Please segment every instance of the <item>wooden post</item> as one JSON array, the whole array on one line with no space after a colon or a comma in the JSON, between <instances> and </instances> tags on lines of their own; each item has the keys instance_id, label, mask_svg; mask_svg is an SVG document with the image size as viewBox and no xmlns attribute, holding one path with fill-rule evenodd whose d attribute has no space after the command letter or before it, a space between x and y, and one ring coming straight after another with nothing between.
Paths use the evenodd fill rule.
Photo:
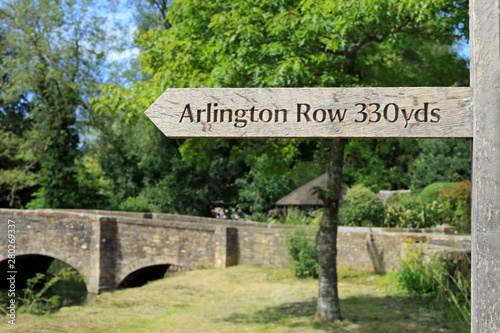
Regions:
<instances>
[{"instance_id":1,"label":"wooden post","mask_svg":"<svg viewBox=\"0 0 500 333\"><path fill-rule=\"evenodd\" d=\"M470 0L471 22L471 76L472 102L474 123L473 132L472 191L472 315L471 332L500 332L500 326L500 33L500 24L499 20L500 10L500 0Z\"/></svg>"}]
</instances>

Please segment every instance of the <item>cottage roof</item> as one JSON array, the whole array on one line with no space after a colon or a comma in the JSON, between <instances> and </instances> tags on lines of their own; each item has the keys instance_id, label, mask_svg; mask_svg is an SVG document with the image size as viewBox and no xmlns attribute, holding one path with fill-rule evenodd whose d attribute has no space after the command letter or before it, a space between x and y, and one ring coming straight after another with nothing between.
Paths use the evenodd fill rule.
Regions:
<instances>
[{"instance_id":1,"label":"cottage roof","mask_svg":"<svg viewBox=\"0 0 500 333\"><path fill-rule=\"evenodd\" d=\"M323 206L322 201L318 199L317 195L313 194L314 188L316 187L320 187L326 190L327 184L327 173L325 173L303 185L290 193L276 202L276 205L280 206L284 206L311 205Z\"/></svg>"}]
</instances>

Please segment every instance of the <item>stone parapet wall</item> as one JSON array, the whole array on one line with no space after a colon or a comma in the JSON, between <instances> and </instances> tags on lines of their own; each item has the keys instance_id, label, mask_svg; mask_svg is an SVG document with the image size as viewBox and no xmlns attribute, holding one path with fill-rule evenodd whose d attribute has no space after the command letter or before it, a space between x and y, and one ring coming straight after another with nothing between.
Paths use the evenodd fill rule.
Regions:
<instances>
[{"instance_id":1,"label":"stone parapet wall","mask_svg":"<svg viewBox=\"0 0 500 333\"><path fill-rule=\"evenodd\" d=\"M118 212L95 210L22 210L0 209L0 225L6 226L8 219L16 221L17 255L38 254L56 258L73 266L84 276L89 292L98 292L115 289L128 274L148 266L169 264L192 270L199 264L221 268L239 264L257 264L274 267L287 267L290 263L285 241L293 227L240 220L236 221L168 214ZM417 230L356 227L340 227L338 237L338 267L381 272L390 272L395 270L405 245L409 238L413 243L430 244L433 252L454 251L470 252L470 236L451 235L449 229ZM0 261L6 259L7 232L0 232ZM316 227L308 227L314 234Z\"/></svg>"}]
</instances>

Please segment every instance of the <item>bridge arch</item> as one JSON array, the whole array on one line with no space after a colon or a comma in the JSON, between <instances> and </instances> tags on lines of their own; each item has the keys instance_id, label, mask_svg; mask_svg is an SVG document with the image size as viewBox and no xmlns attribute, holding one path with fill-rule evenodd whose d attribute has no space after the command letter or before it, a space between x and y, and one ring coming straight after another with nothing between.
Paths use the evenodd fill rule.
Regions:
<instances>
[{"instance_id":1,"label":"bridge arch","mask_svg":"<svg viewBox=\"0 0 500 333\"><path fill-rule=\"evenodd\" d=\"M178 265L176 261L169 257L157 257L153 258L148 258L136 260L125 266L116 274L115 282L117 287L120 288L136 287L145 284L146 282L158 279L163 278L167 272L172 269L176 271L181 271L190 270L189 267ZM151 274L153 278L148 280L143 276ZM137 285L134 283L138 282Z\"/></svg>"},{"instance_id":2,"label":"bridge arch","mask_svg":"<svg viewBox=\"0 0 500 333\"><path fill-rule=\"evenodd\" d=\"M24 253L16 255L15 260L15 266L14 270L9 267L9 258L0 258L0 288L4 288L8 289L8 282L7 277L14 274L9 271L15 271L16 290L20 290L27 287L27 280L34 277L38 273L46 274L49 268L55 260L57 260L65 264L70 266L78 272L82 277L86 292L88 291L88 283L78 267L76 267L66 261L54 256L37 253Z\"/></svg>"}]
</instances>

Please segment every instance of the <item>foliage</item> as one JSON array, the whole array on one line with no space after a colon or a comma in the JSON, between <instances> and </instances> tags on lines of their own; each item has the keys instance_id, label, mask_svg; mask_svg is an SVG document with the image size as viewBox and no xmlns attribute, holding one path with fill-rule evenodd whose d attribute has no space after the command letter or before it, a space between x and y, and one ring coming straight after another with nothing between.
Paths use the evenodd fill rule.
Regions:
<instances>
[{"instance_id":1,"label":"foliage","mask_svg":"<svg viewBox=\"0 0 500 333\"><path fill-rule=\"evenodd\" d=\"M440 193L445 189L451 188L456 184L454 183L448 183L436 182L438 183L433 183L425 187L422 191L420 195L420 200L422 204L427 204L437 200L439 196Z\"/></svg>"},{"instance_id":2,"label":"foliage","mask_svg":"<svg viewBox=\"0 0 500 333\"><path fill-rule=\"evenodd\" d=\"M27 203L30 199L35 187L38 183L38 177L36 173L36 165L37 161L31 148L31 142L29 142L27 133L32 126L32 122L27 119L26 115L28 106L20 102L16 108L10 105L2 105L1 91L0 93L0 207L18 208Z\"/></svg>"},{"instance_id":3,"label":"foliage","mask_svg":"<svg viewBox=\"0 0 500 333\"><path fill-rule=\"evenodd\" d=\"M269 216L269 214L268 213L260 212L256 212L246 217L247 220L255 222L259 222L272 223L273 221L273 217Z\"/></svg>"},{"instance_id":4,"label":"foliage","mask_svg":"<svg viewBox=\"0 0 500 333\"><path fill-rule=\"evenodd\" d=\"M427 228L433 227L437 225L451 225L456 227L459 233L470 233L471 213L471 190L469 181L454 183L435 183L428 186L418 195L418 191L413 191L411 195L404 194L389 198L386 203L386 213L384 225L388 227Z\"/></svg>"},{"instance_id":5,"label":"foliage","mask_svg":"<svg viewBox=\"0 0 500 333\"><path fill-rule=\"evenodd\" d=\"M427 260L418 249L412 250L407 247L406 250L406 256L400 257L400 267L396 275L400 287L411 293L414 293L420 295L431 295L437 297L440 291L439 288L444 285L446 276L446 267L443 261L437 256L433 256Z\"/></svg>"},{"instance_id":6,"label":"foliage","mask_svg":"<svg viewBox=\"0 0 500 333\"><path fill-rule=\"evenodd\" d=\"M406 208L403 204L394 204L386 207L386 213L384 222L384 226L391 228L422 228L426 227L423 222L424 220L423 210L420 204L411 209Z\"/></svg>"},{"instance_id":7,"label":"foliage","mask_svg":"<svg viewBox=\"0 0 500 333\"><path fill-rule=\"evenodd\" d=\"M11 165L2 165L1 171L3 175L21 174L25 173L27 177L4 177L10 182L1 184L7 187L12 198L16 196L16 190L30 187L36 198L29 206L33 208L44 207L62 208L81 207L76 176L75 160L78 156L79 136L77 118L88 121L91 117L91 109L85 100L95 94L98 86L98 69L103 60L99 45L103 40L102 20L90 14L89 7L93 4L92 0L66 1L44 0L8 0L0 4L0 16L2 21L0 50L2 54L2 60L0 64L0 76L2 80L0 114L12 114L16 108L22 109L17 116L29 124L24 133L11 138L9 149L20 151L15 155L10 155Z\"/></svg>"},{"instance_id":8,"label":"foliage","mask_svg":"<svg viewBox=\"0 0 500 333\"><path fill-rule=\"evenodd\" d=\"M471 233L471 184L469 180L456 183L452 188L445 188L440 194L438 198L438 202L443 202L448 204L452 213L451 224L455 226L460 233Z\"/></svg>"},{"instance_id":9,"label":"foliage","mask_svg":"<svg viewBox=\"0 0 500 333\"><path fill-rule=\"evenodd\" d=\"M288 251L291 257L291 268L295 276L299 278L310 278L308 277L317 278L318 276L318 251L314 239L314 235L312 229L308 229L303 226L301 227L297 227L288 235L287 242Z\"/></svg>"},{"instance_id":10,"label":"foliage","mask_svg":"<svg viewBox=\"0 0 500 333\"><path fill-rule=\"evenodd\" d=\"M345 196L339 211L339 225L360 226L382 226L384 219L384 205L378 196L367 188L359 185L350 189Z\"/></svg>"},{"instance_id":11,"label":"foliage","mask_svg":"<svg viewBox=\"0 0 500 333\"><path fill-rule=\"evenodd\" d=\"M419 198L421 191L417 190L413 190L409 193L400 193L390 196L384 203L388 206L399 204L407 208L415 208L420 205L420 200Z\"/></svg>"},{"instance_id":12,"label":"foliage","mask_svg":"<svg viewBox=\"0 0 500 333\"><path fill-rule=\"evenodd\" d=\"M206 215L217 202L226 207L237 204L247 213L270 209L277 198L324 171L328 156L322 140L228 140L221 142L202 140L169 140L151 136L142 144L145 120L142 112L168 87L373 86L468 86L467 66L452 47L459 36L467 38L467 3L441 0L422 6L414 1L391 2L381 1L237 1L230 4L221 0L200 4L196 1L131 0L138 25L136 45L140 52L140 68L131 66L126 77L114 78L98 90L105 53L115 45L104 38L103 19L95 16L103 4L89 0L8 0L0 4L0 75L2 84L0 98L0 206L23 207L35 196L29 207L117 208L130 197L141 197L156 209L167 212L189 212ZM349 185L362 184L374 190L426 186L432 179L451 181L468 178L468 142L440 140L435 144L428 140L353 140L347 145L344 178ZM213 176L216 187L203 182ZM130 130L122 122L140 125ZM204 189L193 189L200 181ZM425 161L434 161L428 169ZM216 190L212 199L207 193ZM112 121L103 114L112 114ZM104 116L96 117L95 110Z\"/></svg>"},{"instance_id":13,"label":"foliage","mask_svg":"<svg viewBox=\"0 0 500 333\"><path fill-rule=\"evenodd\" d=\"M59 295L47 296L51 288L57 283L61 281L71 281L69 280L81 281L82 277L73 269L63 269L46 281L47 275L38 272L33 278L27 280L27 287L23 291L23 296L19 301L20 305L18 310L21 312L33 314L42 314L59 309L64 304ZM38 289L39 284L42 284L42 288Z\"/></svg>"},{"instance_id":14,"label":"foliage","mask_svg":"<svg viewBox=\"0 0 500 333\"><path fill-rule=\"evenodd\" d=\"M150 204L148 199L141 197L129 197L118 206L118 209L122 211L137 212L151 212L155 211L154 207Z\"/></svg>"},{"instance_id":15,"label":"foliage","mask_svg":"<svg viewBox=\"0 0 500 333\"><path fill-rule=\"evenodd\" d=\"M258 171L262 170L257 163L247 174L237 179L235 184L239 188L238 195L239 198L238 205L244 212L262 212L274 206L276 201L278 200L289 192L295 187L296 182L295 182L284 174L275 174L267 177L261 172Z\"/></svg>"},{"instance_id":16,"label":"foliage","mask_svg":"<svg viewBox=\"0 0 500 333\"><path fill-rule=\"evenodd\" d=\"M411 293L422 296L430 296L439 301L449 303L459 320L470 326L471 314L471 272L470 259L464 254L459 257L458 264L448 260L440 254L436 254L429 258L425 258L422 252L417 249L411 249L406 247L406 256L400 258L400 267L396 275L399 287Z\"/></svg>"},{"instance_id":17,"label":"foliage","mask_svg":"<svg viewBox=\"0 0 500 333\"><path fill-rule=\"evenodd\" d=\"M465 267L461 269L460 268L453 271L453 273L449 275L448 285L444 288L443 287L444 294L442 298L451 304L460 321L469 327L471 324L471 277L470 260L463 261Z\"/></svg>"},{"instance_id":18,"label":"foliage","mask_svg":"<svg viewBox=\"0 0 500 333\"><path fill-rule=\"evenodd\" d=\"M423 188L430 184L437 182L455 182L471 178L471 146L470 141L450 139L418 140L421 151L418 157L412 161L410 166L411 188Z\"/></svg>"},{"instance_id":19,"label":"foliage","mask_svg":"<svg viewBox=\"0 0 500 333\"><path fill-rule=\"evenodd\" d=\"M417 141L408 139L383 139L371 140L351 139L345 147L345 157L343 173L343 180L346 184L351 185L359 184L369 188L375 192L382 190L393 190L407 188L410 186L409 167L410 162L419 154L420 148Z\"/></svg>"},{"instance_id":20,"label":"foliage","mask_svg":"<svg viewBox=\"0 0 500 333\"><path fill-rule=\"evenodd\" d=\"M420 140L406 139L392 139L358 140L350 140L346 146L343 179L348 185L361 184L377 192L381 190L414 189L421 189L432 183L439 182L454 182L470 178L470 161L471 155L469 141L453 139Z\"/></svg>"},{"instance_id":21,"label":"foliage","mask_svg":"<svg viewBox=\"0 0 500 333\"><path fill-rule=\"evenodd\" d=\"M413 1L392 2L380 1L265 1L234 1L229 5L221 0L201 4L191 0L174 1L170 4L155 0L137 0L140 27L136 41L140 54L141 76L129 85L109 84L102 87L102 95L94 99L92 105L102 114L108 113L131 125L142 121L143 111L168 87L228 87L383 86L468 85L467 63L456 55L453 47L458 35L467 36L467 3L455 4L442 0L423 6ZM174 152L170 155L180 164L204 170L215 155L216 147L225 146L228 152L223 155L223 163L237 165L236 170L231 170L237 197L222 205L240 204L245 214L270 209L278 197L324 171L328 155L323 142L316 140L226 140L224 144L205 140L178 140L181 161ZM357 140L346 151L346 166L345 177L350 185L360 183L374 190L408 187L410 183L410 165L421 149L416 140L378 140L373 142ZM135 180L134 191L128 191L112 202L121 202L129 196L136 197L143 187L130 167L123 178ZM176 197L175 190L165 186L147 185L155 194L149 199ZM178 176L179 187L193 195L194 190L187 188L195 183ZM172 199L158 205L161 210L180 211L182 207L171 207ZM154 154L162 154L162 148L157 146L148 150ZM454 68L443 75L442 66ZM165 163L165 170L170 171L170 163ZM116 149L129 148L127 144Z\"/></svg>"},{"instance_id":22,"label":"foliage","mask_svg":"<svg viewBox=\"0 0 500 333\"><path fill-rule=\"evenodd\" d=\"M99 183L98 191L105 199L103 200L109 209L134 209L172 213L212 216L212 209L216 207L235 208L239 187L235 184L236 176L242 173L244 167L239 161L229 161L230 147L222 140L212 141L209 158L199 165L183 161L178 149L180 140L168 139L148 121L140 119L137 127L122 125L119 120L103 115L99 120L100 140L88 147L89 160L87 169ZM100 168L92 168L95 161Z\"/></svg>"},{"instance_id":23,"label":"foliage","mask_svg":"<svg viewBox=\"0 0 500 333\"><path fill-rule=\"evenodd\" d=\"M307 214L305 213L307 212L300 211L297 209L293 209L295 210L288 211L285 213L277 217L277 219L278 223L282 224L291 225L310 225L315 223L318 224L318 218L315 218Z\"/></svg>"}]
</instances>

